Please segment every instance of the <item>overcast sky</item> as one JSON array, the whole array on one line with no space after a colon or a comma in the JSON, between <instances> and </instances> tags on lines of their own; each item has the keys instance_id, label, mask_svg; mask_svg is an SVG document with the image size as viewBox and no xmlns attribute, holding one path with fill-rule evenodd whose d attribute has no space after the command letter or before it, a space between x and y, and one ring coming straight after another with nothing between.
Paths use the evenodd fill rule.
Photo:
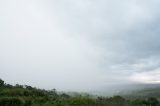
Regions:
<instances>
[{"instance_id":1,"label":"overcast sky","mask_svg":"<svg viewBox=\"0 0 160 106\"><path fill-rule=\"evenodd\" d=\"M115 86L115 85L133 83L156 84L160 84L160 30L160 0L0 0L0 77L8 83L14 84L18 83L23 85L26 84L42 88L49 89L55 88L59 90L68 91L66 90L83 91L96 90L100 88Z\"/></svg>"}]
</instances>

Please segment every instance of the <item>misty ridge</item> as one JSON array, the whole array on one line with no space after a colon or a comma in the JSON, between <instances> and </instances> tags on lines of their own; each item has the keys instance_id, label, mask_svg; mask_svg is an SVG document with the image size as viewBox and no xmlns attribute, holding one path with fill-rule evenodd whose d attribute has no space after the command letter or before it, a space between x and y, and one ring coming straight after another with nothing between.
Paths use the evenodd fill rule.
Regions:
<instances>
[{"instance_id":1,"label":"misty ridge","mask_svg":"<svg viewBox=\"0 0 160 106\"><path fill-rule=\"evenodd\" d=\"M153 88L147 89L131 92L127 94L121 96L117 95L111 97L103 96L92 95L85 93L70 92L66 93L62 92L58 92L56 89L48 90L41 89L27 85L18 85L20 84L13 85L15 86L5 83L1 78L0 81L0 106L160 106L160 100L159 102L160 92L160 87Z\"/></svg>"},{"instance_id":2,"label":"misty ridge","mask_svg":"<svg viewBox=\"0 0 160 106\"><path fill-rule=\"evenodd\" d=\"M159 106L160 96L160 41L159 43L160 35L160 1L156 0L121 0L82 0L78 1L74 0L14 0L0 0L0 83L0 106Z\"/></svg>"}]
</instances>

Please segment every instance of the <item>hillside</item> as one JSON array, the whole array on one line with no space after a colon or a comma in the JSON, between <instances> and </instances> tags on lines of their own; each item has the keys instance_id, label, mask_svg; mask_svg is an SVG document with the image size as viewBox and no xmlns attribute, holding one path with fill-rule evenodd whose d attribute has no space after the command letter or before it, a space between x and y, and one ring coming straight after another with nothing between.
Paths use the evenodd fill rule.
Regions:
<instances>
[{"instance_id":1,"label":"hillside","mask_svg":"<svg viewBox=\"0 0 160 106\"><path fill-rule=\"evenodd\" d=\"M20 84L13 85L7 84L2 80L0 78L0 106L158 106L160 105L158 99L156 99L160 97L159 94L159 89L147 90L140 91L131 95L127 97L127 95L125 98L121 96L105 97L96 96L92 96L88 94L84 94L76 93L73 95L71 95L67 93L57 92L56 89L51 90L47 90L41 89L27 85L18 85ZM154 91L155 93L151 95L149 94L147 94L151 96L147 96L145 92ZM143 95L146 98L139 98L139 94ZM132 95L132 98L135 94L135 98L131 100L129 99Z\"/></svg>"},{"instance_id":2,"label":"hillside","mask_svg":"<svg viewBox=\"0 0 160 106\"><path fill-rule=\"evenodd\" d=\"M144 88L140 90L131 91L127 93L123 94L125 93L121 93L121 95L122 95L126 98L132 99L137 98L147 98L152 97L159 98L160 100L160 87L155 87L151 88Z\"/></svg>"}]
</instances>

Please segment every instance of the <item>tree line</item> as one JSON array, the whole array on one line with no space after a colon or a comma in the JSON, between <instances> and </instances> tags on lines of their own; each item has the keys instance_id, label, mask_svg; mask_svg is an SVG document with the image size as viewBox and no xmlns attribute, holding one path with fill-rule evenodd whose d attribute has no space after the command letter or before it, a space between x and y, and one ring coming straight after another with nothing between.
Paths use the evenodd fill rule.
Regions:
<instances>
[{"instance_id":1,"label":"tree line","mask_svg":"<svg viewBox=\"0 0 160 106\"><path fill-rule=\"evenodd\" d=\"M21 85L17 84L13 86L14 85L6 84L1 78L0 80L0 106L160 106L160 104L158 100L158 98L152 97L150 97L146 99L137 99L137 98L130 100L125 98L121 96L105 97L96 96L92 96L88 94L84 95L84 94L77 93L76 95L69 95L71 94L57 92L56 89L49 90L39 89L38 88L27 85Z\"/></svg>"}]
</instances>

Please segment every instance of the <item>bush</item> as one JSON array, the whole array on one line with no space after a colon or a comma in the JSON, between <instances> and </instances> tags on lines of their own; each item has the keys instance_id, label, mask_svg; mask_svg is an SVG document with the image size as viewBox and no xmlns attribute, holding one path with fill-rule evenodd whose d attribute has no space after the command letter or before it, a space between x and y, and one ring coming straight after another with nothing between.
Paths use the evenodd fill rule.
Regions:
<instances>
[{"instance_id":1,"label":"bush","mask_svg":"<svg viewBox=\"0 0 160 106\"><path fill-rule=\"evenodd\" d=\"M22 106L23 104L22 100L18 98L12 97L2 97L4 98L0 98L0 106Z\"/></svg>"}]
</instances>

